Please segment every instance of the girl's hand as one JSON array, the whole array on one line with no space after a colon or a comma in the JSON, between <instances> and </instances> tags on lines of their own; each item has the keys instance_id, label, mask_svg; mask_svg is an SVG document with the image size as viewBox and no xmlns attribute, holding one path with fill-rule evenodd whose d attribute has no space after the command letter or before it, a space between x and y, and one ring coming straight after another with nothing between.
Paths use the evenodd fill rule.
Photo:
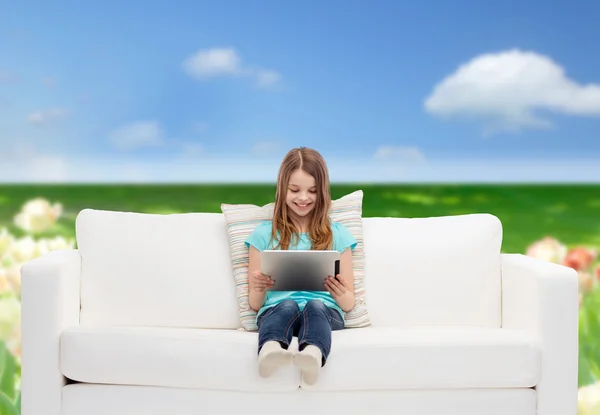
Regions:
<instances>
[{"instance_id":1,"label":"girl's hand","mask_svg":"<svg viewBox=\"0 0 600 415\"><path fill-rule=\"evenodd\" d=\"M325 287L335 300L337 301L345 297L349 293L353 293L353 288L349 286L348 282L339 274L336 277L328 276L325 281Z\"/></svg>"},{"instance_id":2,"label":"girl's hand","mask_svg":"<svg viewBox=\"0 0 600 415\"><path fill-rule=\"evenodd\" d=\"M250 290L261 293L265 292L266 289L273 287L274 283L269 277L263 274L258 270L256 270L249 274L249 286Z\"/></svg>"},{"instance_id":3,"label":"girl's hand","mask_svg":"<svg viewBox=\"0 0 600 415\"><path fill-rule=\"evenodd\" d=\"M335 277L329 276L325 281L325 289L331 294L333 298L343 311L348 312L354 308L355 304L354 288L343 276L339 274Z\"/></svg>"}]
</instances>

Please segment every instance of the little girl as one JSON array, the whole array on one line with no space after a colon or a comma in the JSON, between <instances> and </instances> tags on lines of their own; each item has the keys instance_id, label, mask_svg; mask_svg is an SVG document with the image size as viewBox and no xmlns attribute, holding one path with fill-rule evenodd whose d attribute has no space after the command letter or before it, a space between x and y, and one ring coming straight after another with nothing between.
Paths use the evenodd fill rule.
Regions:
<instances>
[{"instance_id":1,"label":"little girl","mask_svg":"<svg viewBox=\"0 0 600 415\"><path fill-rule=\"evenodd\" d=\"M349 311L355 306L352 254L357 242L344 225L329 220L331 202L329 176L326 164L322 156L315 150L302 147L291 150L284 158L279 171L273 219L260 223L245 242L249 249L249 305L257 312L258 340L258 367L260 376L269 377L281 366L293 362L302 372L303 382L308 385L315 385L321 367L325 365L331 346L332 330L342 330L344 326L344 311ZM266 249L337 250L341 253L340 264L340 275L328 277L324 282L323 291L313 292L274 292L267 290L274 285L269 277L261 273L260 252ZM288 349L294 335L298 336L299 352L293 355Z\"/></svg>"}]
</instances>

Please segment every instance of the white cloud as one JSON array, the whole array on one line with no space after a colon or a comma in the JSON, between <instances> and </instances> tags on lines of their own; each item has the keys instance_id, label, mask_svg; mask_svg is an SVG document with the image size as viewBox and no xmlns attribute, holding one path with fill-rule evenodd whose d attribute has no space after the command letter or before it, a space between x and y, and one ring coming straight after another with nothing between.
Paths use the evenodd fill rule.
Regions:
<instances>
[{"instance_id":1,"label":"white cloud","mask_svg":"<svg viewBox=\"0 0 600 415\"><path fill-rule=\"evenodd\" d=\"M432 93L425 101L425 108L431 114L445 118L480 119L484 121L488 132L501 131L518 131L524 128L548 128L552 126L551 121L540 116L539 111L582 116L600 116L600 84L592 84L582 85L567 76L565 70L550 58L541 54L514 49L497 53L480 55L463 64L459 68L436 85Z\"/></svg>"},{"instance_id":2,"label":"white cloud","mask_svg":"<svg viewBox=\"0 0 600 415\"><path fill-rule=\"evenodd\" d=\"M268 88L277 84L281 81L281 76L278 72L270 70L261 70L256 73L257 78L257 82L259 87Z\"/></svg>"},{"instance_id":3,"label":"white cloud","mask_svg":"<svg viewBox=\"0 0 600 415\"><path fill-rule=\"evenodd\" d=\"M145 147L156 146L161 146L164 142L164 134L158 122L154 121L138 121L125 125L121 126L109 133L108 138L109 142L116 148L122 151L133 150Z\"/></svg>"},{"instance_id":4,"label":"white cloud","mask_svg":"<svg viewBox=\"0 0 600 415\"><path fill-rule=\"evenodd\" d=\"M64 182L72 180L73 176L69 173L69 163L65 157L59 155L45 154L40 154L32 145L16 142L6 147L0 156L0 181L7 182Z\"/></svg>"},{"instance_id":5,"label":"white cloud","mask_svg":"<svg viewBox=\"0 0 600 415\"><path fill-rule=\"evenodd\" d=\"M27 168L26 173L31 181L38 182L64 182L73 177L69 171L69 166L66 160L60 156L46 155L39 155L27 160L23 167Z\"/></svg>"},{"instance_id":6,"label":"white cloud","mask_svg":"<svg viewBox=\"0 0 600 415\"><path fill-rule=\"evenodd\" d=\"M235 50L231 48L212 48L214 49L201 50L186 59L183 65L185 70L189 75L200 79L204 79L217 76L230 75L237 75L241 73L240 59Z\"/></svg>"},{"instance_id":7,"label":"white cloud","mask_svg":"<svg viewBox=\"0 0 600 415\"><path fill-rule=\"evenodd\" d=\"M384 145L379 147L376 151L374 155L374 159L384 161L386 160L391 161L407 161L411 162L424 160L424 155L418 148L414 147L408 147L388 145Z\"/></svg>"},{"instance_id":8,"label":"white cloud","mask_svg":"<svg viewBox=\"0 0 600 415\"><path fill-rule=\"evenodd\" d=\"M259 87L268 88L280 83L282 77L278 72L268 69L255 68L243 65L240 57L237 51L233 48L213 48L200 50L185 59L182 65L185 72L190 76L201 81L205 81L212 78L225 76L246 77L253 78Z\"/></svg>"},{"instance_id":9,"label":"white cloud","mask_svg":"<svg viewBox=\"0 0 600 415\"><path fill-rule=\"evenodd\" d=\"M66 109L62 108L50 108L52 109L41 110L30 113L27 117L27 122L34 125L39 126L46 125L53 122L61 120L65 118L70 115L70 111Z\"/></svg>"}]
</instances>

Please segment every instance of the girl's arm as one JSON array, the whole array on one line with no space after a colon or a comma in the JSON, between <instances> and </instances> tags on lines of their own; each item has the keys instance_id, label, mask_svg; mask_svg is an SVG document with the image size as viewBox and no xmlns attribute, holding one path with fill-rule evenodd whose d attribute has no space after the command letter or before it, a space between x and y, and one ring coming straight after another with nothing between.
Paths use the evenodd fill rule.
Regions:
<instances>
[{"instance_id":1,"label":"girl's arm","mask_svg":"<svg viewBox=\"0 0 600 415\"><path fill-rule=\"evenodd\" d=\"M354 276L353 269L352 252L350 248L348 248L340 255L340 273L345 282L346 292L336 301L345 312L348 312L353 309L355 304L354 285Z\"/></svg>"},{"instance_id":2,"label":"girl's arm","mask_svg":"<svg viewBox=\"0 0 600 415\"><path fill-rule=\"evenodd\" d=\"M258 312L265 302L265 297L266 291L254 285L254 278L252 277L254 273L259 273L261 268L260 256L260 252L253 246L249 246L249 262L248 273L249 295L249 306L254 310Z\"/></svg>"},{"instance_id":3,"label":"girl's arm","mask_svg":"<svg viewBox=\"0 0 600 415\"><path fill-rule=\"evenodd\" d=\"M352 310L355 305L354 284L354 280L352 256L352 252L350 248L348 248L340 255L340 273L341 281L338 281L335 276L326 280L325 286L326 288L343 311L348 312Z\"/></svg>"}]
</instances>

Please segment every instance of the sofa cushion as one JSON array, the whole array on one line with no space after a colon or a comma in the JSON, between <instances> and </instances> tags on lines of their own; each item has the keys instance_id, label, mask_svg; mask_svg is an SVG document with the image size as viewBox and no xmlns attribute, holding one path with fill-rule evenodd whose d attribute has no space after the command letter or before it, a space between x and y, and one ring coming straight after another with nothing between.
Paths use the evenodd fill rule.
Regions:
<instances>
[{"instance_id":1,"label":"sofa cushion","mask_svg":"<svg viewBox=\"0 0 600 415\"><path fill-rule=\"evenodd\" d=\"M78 248L82 259L81 304L81 325L118 325L215 328L239 328L235 290L231 273L228 238L223 215L219 213L153 214L108 211L85 209L77 216L76 231Z\"/></svg>"},{"instance_id":2,"label":"sofa cushion","mask_svg":"<svg viewBox=\"0 0 600 415\"><path fill-rule=\"evenodd\" d=\"M314 387L301 386L310 390L327 391L389 390L396 389L443 389L496 388L523 388L535 386L541 377L541 351L535 339L525 331L492 328L460 327L380 328L371 327L358 330L346 330L333 333L332 350L327 363L323 368L318 381Z\"/></svg>"},{"instance_id":3,"label":"sofa cushion","mask_svg":"<svg viewBox=\"0 0 600 415\"><path fill-rule=\"evenodd\" d=\"M65 330L61 335L60 366L63 375L78 382L108 384L174 387L214 390L269 392L283 392L297 390L301 377L291 364L268 379L262 379L257 373L257 334L236 330L191 329L136 327L79 327Z\"/></svg>"},{"instance_id":4,"label":"sofa cushion","mask_svg":"<svg viewBox=\"0 0 600 415\"><path fill-rule=\"evenodd\" d=\"M463 215L421 218L381 218L369 217L363 219L365 252L365 266L367 299L371 321L374 326L388 327L425 326L464 326L501 327L501 260L502 226L498 218L489 214L468 214Z\"/></svg>"},{"instance_id":5,"label":"sofa cushion","mask_svg":"<svg viewBox=\"0 0 600 415\"><path fill-rule=\"evenodd\" d=\"M236 286L240 321L243 328L250 331L258 330L255 322L257 313L249 307L248 292L248 272L249 248L243 243L260 222L273 219L274 202L263 206L259 206L248 204L224 204L220 206L226 219L231 253L231 266L233 270ZM354 289L356 306L349 312L345 313L345 327L350 328L367 327L370 323L368 310L365 299L363 226L362 221L362 207L363 193L360 189L333 201L329 214L331 220L343 224L357 241L357 245L353 251Z\"/></svg>"},{"instance_id":6,"label":"sofa cushion","mask_svg":"<svg viewBox=\"0 0 600 415\"><path fill-rule=\"evenodd\" d=\"M65 330L61 336L60 364L62 373L72 380L89 383L176 387L214 390L283 392L296 390L299 386L320 391L336 391L469 388L514 388L535 386L540 378L540 350L534 339L524 331L481 328L376 328L351 329L334 332L331 354L315 386L301 385L301 376L293 365L283 368L269 379L259 378L257 371L257 334L234 330L105 327L80 327ZM297 350L297 341L295 337L290 350Z\"/></svg>"}]
</instances>

